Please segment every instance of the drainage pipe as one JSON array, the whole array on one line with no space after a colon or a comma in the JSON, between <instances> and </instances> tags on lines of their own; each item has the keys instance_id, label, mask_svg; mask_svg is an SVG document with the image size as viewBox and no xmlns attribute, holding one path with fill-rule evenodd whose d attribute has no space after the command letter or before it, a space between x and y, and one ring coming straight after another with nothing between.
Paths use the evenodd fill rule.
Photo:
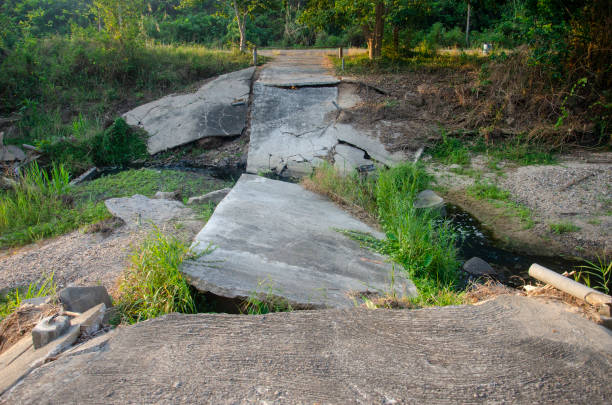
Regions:
<instances>
[{"instance_id":1,"label":"drainage pipe","mask_svg":"<svg viewBox=\"0 0 612 405\"><path fill-rule=\"evenodd\" d=\"M577 298L581 299L594 306L612 305L612 297L577 282L571 279L546 268L540 265L533 263L529 269L529 275L538 280L546 283L556 288Z\"/></svg>"}]
</instances>

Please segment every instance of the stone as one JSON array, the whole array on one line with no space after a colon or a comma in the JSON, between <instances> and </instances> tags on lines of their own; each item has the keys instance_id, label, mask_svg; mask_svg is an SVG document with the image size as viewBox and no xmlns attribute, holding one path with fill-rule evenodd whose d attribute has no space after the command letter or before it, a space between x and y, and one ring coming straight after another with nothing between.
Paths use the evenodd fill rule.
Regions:
<instances>
[{"instance_id":1,"label":"stone","mask_svg":"<svg viewBox=\"0 0 612 405\"><path fill-rule=\"evenodd\" d=\"M2 176L0 176L0 189L3 189L8 190L13 188L17 186L17 182L10 178Z\"/></svg>"},{"instance_id":2,"label":"stone","mask_svg":"<svg viewBox=\"0 0 612 405\"><path fill-rule=\"evenodd\" d=\"M218 190L214 191L201 196L195 196L188 199L187 203L188 205L193 204L201 204L212 203L217 204L231 191L231 187Z\"/></svg>"},{"instance_id":3,"label":"stone","mask_svg":"<svg viewBox=\"0 0 612 405\"><path fill-rule=\"evenodd\" d=\"M354 307L353 295L361 293L376 293L393 292L398 296L416 296L416 288L397 267L393 267L385 258L362 247L355 241L342 234L337 230L350 230L370 234L381 239L385 236L354 218L327 199L304 189L300 185L244 174L234 188L217 207L214 213L200 233L196 237L192 248L195 253L204 251L211 245L215 248L211 253L183 263L181 270L191 284L199 290L230 298L245 298L255 293L266 293L270 290L293 306L299 308ZM394 272L395 283L391 282Z\"/></svg>"},{"instance_id":4,"label":"stone","mask_svg":"<svg viewBox=\"0 0 612 405\"><path fill-rule=\"evenodd\" d=\"M153 198L155 199L170 200L180 200L181 197L179 192L175 191L171 192L165 192L159 191L157 192L156 192Z\"/></svg>"},{"instance_id":5,"label":"stone","mask_svg":"<svg viewBox=\"0 0 612 405\"><path fill-rule=\"evenodd\" d=\"M101 286L88 286L84 287L67 287L61 290L59 294L59 299L63 306L67 311L83 313L101 303L105 304L106 308L110 308L112 305L111 299L105 287Z\"/></svg>"},{"instance_id":6,"label":"stone","mask_svg":"<svg viewBox=\"0 0 612 405\"><path fill-rule=\"evenodd\" d=\"M26 158L26 154L18 147L13 145L8 145L4 146L0 145L0 162L22 161Z\"/></svg>"},{"instance_id":7,"label":"stone","mask_svg":"<svg viewBox=\"0 0 612 405\"><path fill-rule=\"evenodd\" d=\"M248 99L250 90L254 67L252 67L223 75L205 84L195 93L171 95L138 107L124 114L124 118L129 125L140 127L150 135L147 142L148 152L153 154L207 137L215 136L236 136L241 134L246 125L248 107L247 103L236 105L231 105L238 99Z\"/></svg>"},{"instance_id":8,"label":"stone","mask_svg":"<svg viewBox=\"0 0 612 405\"><path fill-rule=\"evenodd\" d=\"M484 276L499 276L499 272L491 267L487 262L482 259L478 257L473 257L465 262L463 266L463 270L468 273L472 275L477 277Z\"/></svg>"},{"instance_id":9,"label":"stone","mask_svg":"<svg viewBox=\"0 0 612 405\"><path fill-rule=\"evenodd\" d=\"M66 316L57 316L53 316L45 317L33 328L31 333L32 335L33 345L35 349L37 349L47 344L51 341L62 335L70 326L70 318Z\"/></svg>"},{"instance_id":10,"label":"stone","mask_svg":"<svg viewBox=\"0 0 612 405\"><path fill-rule=\"evenodd\" d=\"M37 306L45 304L51 302L52 298L51 296L43 296L41 297L36 297L28 299L23 300L21 304L22 306L25 305L30 305Z\"/></svg>"},{"instance_id":11,"label":"stone","mask_svg":"<svg viewBox=\"0 0 612 405\"><path fill-rule=\"evenodd\" d=\"M105 201L105 205L112 215L120 218L130 226L139 226L153 224L157 226L161 226L170 221L185 218L189 219L194 216L193 212L182 203L178 201L168 200L150 199L145 196L137 194L131 197L109 199Z\"/></svg>"},{"instance_id":12,"label":"stone","mask_svg":"<svg viewBox=\"0 0 612 405\"><path fill-rule=\"evenodd\" d=\"M83 183L83 182L92 180L96 178L100 175L100 170L96 167L92 167L82 174L70 182L71 185L77 185Z\"/></svg>"},{"instance_id":13,"label":"stone","mask_svg":"<svg viewBox=\"0 0 612 405\"><path fill-rule=\"evenodd\" d=\"M477 305L453 306L415 310L371 310L360 308L274 313L258 316L211 314L172 314L117 329L111 334L90 340L88 349L52 362L34 371L2 398L6 404L68 404L93 399L115 403L288 403L382 404L396 402L401 404L478 403L573 403L606 404L612 396L612 385L608 383L612 366L612 332L566 309L563 304L507 294Z\"/></svg>"},{"instance_id":14,"label":"stone","mask_svg":"<svg viewBox=\"0 0 612 405\"><path fill-rule=\"evenodd\" d=\"M440 210L443 216L445 214L444 201L442 197L441 197L431 190L425 190L417 194L414 203L414 208L433 210Z\"/></svg>"},{"instance_id":15,"label":"stone","mask_svg":"<svg viewBox=\"0 0 612 405\"><path fill-rule=\"evenodd\" d=\"M103 323L107 307L105 303L101 303L89 309L73 319L72 321L72 325L79 325L81 335L85 335L89 336L92 335L98 331Z\"/></svg>"}]
</instances>

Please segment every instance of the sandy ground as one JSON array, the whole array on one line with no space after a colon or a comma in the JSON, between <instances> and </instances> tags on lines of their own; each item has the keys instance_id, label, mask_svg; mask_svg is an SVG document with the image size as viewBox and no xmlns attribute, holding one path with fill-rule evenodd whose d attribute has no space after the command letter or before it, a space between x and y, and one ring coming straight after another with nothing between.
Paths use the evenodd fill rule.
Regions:
<instances>
[{"instance_id":1,"label":"sandy ground","mask_svg":"<svg viewBox=\"0 0 612 405\"><path fill-rule=\"evenodd\" d=\"M452 171L449 166L429 162L429 170L436 178L446 198L472 214L488 226L497 238L508 241L510 245L521 250L544 255L566 254L581 257L610 256L612 249L612 152L601 152L580 156L562 156L559 164L517 167L507 162L500 173L491 172L486 166L486 159L481 156L473 158L470 168L482 171L483 177L511 193L510 199L529 208L535 223L529 230L515 217L483 200L478 200L467 195L465 189L475 182L471 175L461 175ZM577 231L558 234L551 231L550 224L567 223L580 227Z\"/></svg>"},{"instance_id":2,"label":"sandy ground","mask_svg":"<svg viewBox=\"0 0 612 405\"><path fill-rule=\"evenodd\" d=\"M104 285L112 294L116 287L116 281L129 263L129 257L151 230L147 225L137 228L124 225L109 233L86 233L80 230L34 244L0 253L0 290L8 289L38 281L52 273L54 280L60 288L70 284L77 285ZM197 226L187 226L181 229L178 236L190 241L204 223ZM169 224L159 228L164 232L177 234L176 228Z\"/></svg>"}]
</instances>

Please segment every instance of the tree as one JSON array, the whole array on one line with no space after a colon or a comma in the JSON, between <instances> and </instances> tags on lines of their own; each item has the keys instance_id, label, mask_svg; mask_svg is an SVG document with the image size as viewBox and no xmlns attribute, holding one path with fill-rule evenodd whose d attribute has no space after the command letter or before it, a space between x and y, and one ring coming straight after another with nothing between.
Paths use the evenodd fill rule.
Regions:
<instances>
[{"instance_id":1,"label":"tree","mask_svg":"<svg viewBox=\"0 0 612 405\"><path fill-rule=\"evenodd\" d=\"M373 59L381 56L385 17L387 12L384 0L311 0L308 7L302 15L300 20L310 26L325 31L330 23L340 23L345 30L348 26L354 25L358 25L362 30L367 42L369 58Z\"/></svg>"},{"instance_id":2,"label":"tree","mask_svg":"<svg viewBox=\"0 0 612 405\"><path fill-rule=\"evenodd\" d=\"M144 4L143 0L94 0L93 5L97 17L99 21L103 22L104 28L113 38L123 42L130 42L142 35L142 19L144 8Z\"/></svg>"}]
</instances>

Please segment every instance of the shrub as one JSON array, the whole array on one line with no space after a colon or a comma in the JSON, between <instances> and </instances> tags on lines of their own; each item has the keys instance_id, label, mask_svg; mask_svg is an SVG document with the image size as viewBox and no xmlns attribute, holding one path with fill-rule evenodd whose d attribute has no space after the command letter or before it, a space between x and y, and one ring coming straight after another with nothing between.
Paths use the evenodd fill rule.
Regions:
<instances>
[{"instance_id":1,"label":"shrub","mask_svg":"<svg viewBox=\"0 0 612 405\"><path fill-rule=\"evenodd\" d=\"M124 165L136 159L147 156L146 145L142 136L138 134L128 126L128 125L122 118L118 118L112 125L103 132L95 136L92 141L92 150L94 163L99 166L118 165Z\"/></svg>"}]
</instances>

